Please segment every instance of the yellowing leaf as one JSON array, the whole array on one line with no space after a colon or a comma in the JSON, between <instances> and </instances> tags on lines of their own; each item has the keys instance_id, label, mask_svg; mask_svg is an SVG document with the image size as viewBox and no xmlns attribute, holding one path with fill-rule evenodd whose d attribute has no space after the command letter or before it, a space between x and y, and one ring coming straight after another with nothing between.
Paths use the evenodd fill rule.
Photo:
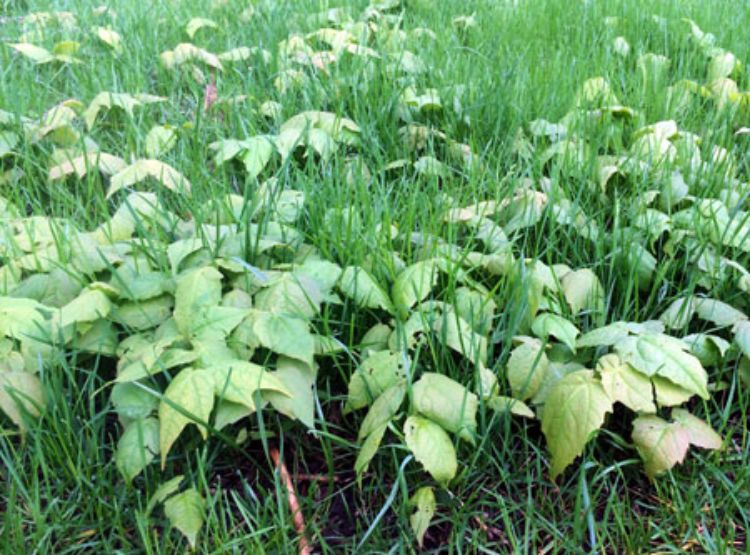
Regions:
<instances>
[{"instance_id":1,"label":"yellowing leaf","mask_svg":"<svg viewBox=\"0 0 750 555\"><path fill-rule=\"evenodd\" d=\"M542 415L542 427L551 455L550 475L553 480L581 454L591 435L602 426L606 413L612 411L612 402L601 384L590 370L580 370L568 374L558 381L547 396Z\"/></svg>"},{"instance_id":2,"label":"yellowing leaf","mask_svg":"<svg viewBox=\"0 0 750 555\"><path fill-rule=\"evenodd\" d=\"M168 69L197 61L199 61L214 69L222 70L222 66L221 62L216 55L209 52L190 43L181 43L172 51L165 51L160 56L163 65Z\"/></svg>"},{"instance_id":3,"label":"yellowing leaf","mask_svg":"<svg viewBox=\"0 0 750 555\"><path fill-rule=\"evenodd\" d=\"M272 374L285 388L288 394L284 394L266 388L263 393L263 398L269 401L275 410L291 418L296 418L311 430L314 426L315 406L314 388L316 375L316 369L292 358L281 356L277 362L276 369Z\"/></svg>"},{"instance_id":4,"label":"yellowing leaf","mask_svg":"<svg viewBox=\"0 0 750 555\"><path fill-rule=\"evenodd\" d=\"M55 56L47 50L41 47L28 43L6 43L9 47L14 49L25 57L37 64L43 64L51 62L55 60Z\"/></svg>"},{"instance_id":5,"label":"yellowing leaf","mask_svg":"<svg viewBox=\"0 0 750 555\"><path fill-rule=\"evenodd\" d=\"M212 20L205 18L197 17L190 20L186 26L185 30L189 37L193 39L196 33L201 29L206 28L217 29L218 27L217 23Z\"/></svg>"},{"instance_id":6,"label":"yellowing leaf","mask_svg":"<svg viewBox=\"0 0 750 555\"><path fill-rule=\"evenodd\" d=\"M580 269L582 270L572 271L565 274L561 281L563 292L573 314L576 315L584 310L592 312L597 312L603 310L604 304L604 292L597 276L590 269Z\"/></svg>"},{"instance_id":7,"label":"yellowing leaf","mask_svg":"<svg viewBox=\"0 0 750 555\"><path fill-rule=\"evenodd\" d=\"M530 338L522 343L513 350L507 365L507 375L514 397L524 400L531 398L538 392L544 381L548 370L549 362L539 340Z\"/></svg>"},{"instance_id":8,"label":"yellowing leaf","mask_svg":"<svg viewBox=\"0 0 750 555\"><path fill-rule=\"evenodd\" d=\"M405 316L408 314L408 310L417 303L424 300L430 293L437 283L438 275L438 265L433 259L419 262L407 267L399 273L394 283L392 290L392 296L393 302L398 310Z\"/></svg>"},{"instance_id":9,"label":"yellowing leaf","mask_svg":"<svg viewBox=\"0 0 750 555\"><path fill-rule=\"evenodd\" d=\"M688 434L690 444L701 448L717 450L721 448L722 444L722 439L707 423L691 414L683 409L674 409L671 415L672 419L680 424L684 427Z\"/></svg>"},{"instance_id":10,"label":"yellowing leaf","mask_svg":"<svg viewBox=\"0 0 750 555\"><path fill-rule=\"evenodd\" d=\"M172 167L164 163L157 160L147 159L141 159L133 163L117 173L111 179L107 197L110 197L122 188L129 187L150 178L156 180L169 189L175 191L185 193L190 193L191 185L189 181L180 173Z\"/></svg>"},{"instance_id":11,"label":"yellowing leaf","mask_svg":"<svg viewBox=\"0 0 750 555\"><path fill-rule=\"evenodd\" d=\"M120 34L110 28L100 27L95 27L94 31L99 39L110 47L111 47L114 53L119 55L123 51L122 40Z\"/></svg>"},{"instance_id":12,"label":"yellowing leaf","mask_svg":"<svg viewBox=\"0 0 750 555\"><path fill-rule=\"evenodd\" d=\"M421 549L423 543L425 534L436 511L436 500L432 487L420 487L409 500L409 504L417 509L409 517L410 524L418 543Z\"/></svg>"},{"instance_id":13,"label":"yellowing leaf","mask_svg":"<svg viewBox=\"0 0 750 555\"><path fill-rule=\"evenodd\" d=\"M351 298L359 305L368 308L380 308L388 311L392 311L392 305L390 300L387 295L371 275L361 267L349 266L344 269L338 284L339 289L347 296Z\"/></svg>"},{"instance_id":14,"label":"yellowing leaf","mask_svg":"<svg viewBox=\"0 0 750 555\"><path fill-rule=\"evenodd\" d=\"M451 439L442 427L428 419L418 416L411 416L405 421L404 430L406 444L413 454L415 458L436 481L443 485L447 484L456 474L458 467L455 450Z\"/></svg>"},{"instance_id":15,"label":"yellowing leaf","mask_svg":"<svg viewBox=\"0 0 750 555\"><path fill-rule=\"evenodd\" d=\"M214 403L215 382L211 373L205 370L188 368L179 372L166 389L159 408L161 467L165 467L168 453L174 442L186 426L191 423L196 423L205 439L207 433L204 426L201 422L208 422Z\"/></svg>"},{"instance_id":16,"label":"yellowing leaf","mask_svg":"<svg viewBox=\"0 0 750 555\"><path fill-rule=\"evenodd\" d=\"M164 507L165 514L172 525L176 528L188 539L190 546L194 549L196 545L197 536L203 524L205 517L206 503L203 497L195 490L192 488L171 497L165 502Z\"/></svg>"},{"instance_id":17,"label":"yellowing leaf","mask_svg":"<svg viewBox=\"0 0 750 555\"><path fill-rule=\"evenodd\" d=\"M577 327L561 316L550 313L543 313L536 317L532 325L532 331L538 337L544 340L548 340L550 336L554 337L567 346L571 351L576 352L576 338L580 332Z\"/></svg>"},{"instance_id":18,"label":"yellowing leaf","mask_svg":"<svg viewBox=\"0 0 750 555\"><path fill-rule=\"evenodd\" d=\"M690 437L685 427L675 421L671 423L653 415L638 417L633 423L632 438L644 462L646 474L651 478L670 469L675 465L683 461L689 447Z\"/></svg>"},{"instance_id":19,"label":"yellowing leaf","mask_svg":"<svg viewBox=\"0 0 750 555\"><path fill-rule=\"evenodd\" d=\"M653 387L650 379L643 374L634 370L626 363L622 362L617 355L610 354L604 356L597 361L596 369L600 377L602 385L608 396L614 401L619 402L636 412L655 413L656 409L653 398Z\"/></svg>"},{"instance_id":20,"label":"yellowing leaf","mask_svg":"<svg viewBox=\"0 0 750 555\"><path fill-rule=\"evenodd\" d=\"M159 451L159 421L155 418L146 418L142 420L136 420L128 424L118 442L115 457L116 467L125 478L126 482L130 483L143 469L151 463Z\"/></svg>"},{"instance_id":21,"label":"yellowing leaf","mask_svg":"<svg viewBox=\"0 0 750 555\"><path fill-rule=\"evenodd\" d=\"M265 390L277 392L289 398L293 395L276 376L261 366L241 360L231 360L210 366L207 371L213 379L215 392L217 396L224 400L243 405L253 411L257 408L255 402L254 395L256 391Z\"/></svg>"},{"instance_id":22,"label":"yellowing leaf","mask_svg":"<svg viewBox=\"0 0 750 555\"><path fill-rule=\"evenodd\" d=\"M151 128L147 134L145 148L147 156L151 158L156 158L172 149L176 143L177 139L177 133L175 129L171 127L158 125Z\"/></svg>"},{"instance_id":23,"label":"yellowing leaf","mask_svg":"<svg viewBox=\"0 0 750 555\"><path fill-rule=\"evenodd\" d=\"M361 441L382 427L388 424L398 411L402 404L406 393L406 386L405 382L398 382L387 389L377 398L370 408L361 425L358 435L358 440Z\"/></svg>"},{"instance_id":24,"label":"yellowing leaf","mask_svg":"<svg viewBox=\"0 0 750 555\"><path fill-rule=\"evenodd\" d=\"M404 369L404 359L402 353L384 350L372 353L369 357L363 360L356 372L352 374L349 384L347 402L344 408L345 412L362 408L368 405L384 391L398 381L406 377Z\"/></svg>"},{"instance_id":25,"label":"yellowing leaf","mask_svg":"<svg viewBox=\"0 0 750 555\"><path fill-rule=\"evenodd\" d=\"M669 336L661 334L648 334L625 338L615 345L614 349L623 361L629 364L635 369L649 377L658 376L665 378L677 385L705 399L709 397L707 386L708 377L706 372L698 359L688 352L688 347L684 342Z\"/></svg>"},{"instance_id":26,"label":"yellowing leaf","mask_svg":"<svg viewBox=\"0 0 750 555\"><path fill-rule=\"evenodd\" d=\"M45 405L44 396L41 382L36 375L23 371L0 371L0 409L22 430L26 429L24 415L27 414L32 417L37 417Z\"/></svg>"},{"instance_id":27,"label":"yellowing leaf","mask_svg":"<svg viewBox=\"0 0 750 555\"><path fill-rule=\"evenodd\" d=\"M162 102L167 98L144 94L133 95L125 93L102 92L97 94L83 113L84 120L88 128L92 129L99 113L103 109L119 108L126 112L128 116L133 117L133 108L146 104Z\"/></svg>"},{"instance_id":28,"label":"yellowing leaf","mask_svg":"<svg viewBox=\"0 0 750 555\"><path fill-rule=\"evenodd\" d=\"M188 336L196 329L196 316L210 307L217 307L221 301L222 275L216 268L209 266L188 270L179 276L176 283L175 298L175 307L174 318L178 328L183 335Z\"/></svg>"},{"instance_id":29,"label":"yellowing leaf","mask_svg":"<svg viewBox=\"0 0 750 555\"><path fill-rule=\"evenodd\" d=\"M473 437L476 432L476 415L478 407L478 397L459 383L443 375L426 371L417 382L412 385L412 396L413 408L420 414L435 422L448 431L458 434L468 441L473 442Z\"/></svg>"},{"instance_id":30,"label":"yellowing leaf","mask_svg":"<svg viewBox=\"0 0 750 555\"><path fill-rule=\"evenodd\" d=\"M68 160L49 169L48 176L49 180L53 181L61 179L69 175L74 174L79 178L83 178L91 168L95 168L105 175L113 175L123 170L127 165L124 160L116 156L101 152L90 152Z\"/></svg>"}]
</instances>

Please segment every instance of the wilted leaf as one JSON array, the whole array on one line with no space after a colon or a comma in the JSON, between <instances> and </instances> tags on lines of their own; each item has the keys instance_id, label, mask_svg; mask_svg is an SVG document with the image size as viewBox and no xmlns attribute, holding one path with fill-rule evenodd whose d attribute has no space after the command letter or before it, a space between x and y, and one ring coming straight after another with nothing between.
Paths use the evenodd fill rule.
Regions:
<instances>
[{"instance_id":1,"label":"wilted leaf","mask_svg":"<svg viewBox=\"0 0 750 555\"><path fill-rule=\"evenodd\" d=\"M420 487L409 500L409 504L417 509L409 517L410 524L420 547L422 547L425 534L436 511L436 500L432 487Z\"/></svg>"}]
</instances>

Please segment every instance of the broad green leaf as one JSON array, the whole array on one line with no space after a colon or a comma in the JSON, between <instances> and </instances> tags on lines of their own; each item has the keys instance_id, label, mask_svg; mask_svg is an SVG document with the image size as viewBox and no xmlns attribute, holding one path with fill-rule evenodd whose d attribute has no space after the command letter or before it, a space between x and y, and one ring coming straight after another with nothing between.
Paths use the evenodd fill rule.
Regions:
<instances>
[{"instance_id":1,"label":"broad green leaf","mask_svg":"<svg viewBox=\"0 0 750 555\"><path fill-rule=\"evenodd\" d=\"M420 547L421 548L423 544L425 534L436 511L436 500L432 487L420 487L409 500L409 504L417 509L409 516L410 525Z\"/></svg>"},{"instance_id":2,"label":"broad green leaf","mask_svg":"<svg viewBox=\"0 0 750 555\"><path fill-rule=\"evenodd\" d=\"M646 474L652 479L683 461L688 450L690 442L690 436L686 428L678 422L668 422L659 417L652 415L638 417L633 423L632 438L640 455L644 462Z\"/></svg>"},{"instance_id":3,"label":"broad green leaf","mask_svg":"<svg viewBox=\"0 0 750 555\"><path fill-rule=\"evenodd\" d=\"M630 364L633 368L649 377L658 376L665 378L677 385L700 396L705 399L709 398L707 386L708 377L706 372L697 358L687 352L689 347L680 340L661 334L648 334L622 339L614 348L624 362Z\"/></svg>"},{"instance_id":4,"label":"broad green leaf","mask_svg":"<svg viewBox=\"0 0 750 555\"><path fill-rule=\"evenodd\" d=\"M709 321L719 327L726 327L734 325L742 321L747 321L748 317L741 311L724 302L713 299L705 298L696 298L695 303L697 316L704 320Z\"/></svg>"},{"instance_id":5,"label":"broad green leaf","mask_svg":"<svg viewBox=\"0 0 750 555\"><path fill-rule=\"evenodd\" d=\"M22 430L26 429L24 414L27 414L32 417L38 417L45 404L44 395L41 382L36 375L22 371L0 371L0 409Z\"/></svg>"},{"instance_id":6,"label":"broad green leaf","mask_svg":"<svg viewBox=\"0 0 750 555\"><path fill-rule=\"evenodd\" d=\"M74 324L91 322L101 318L105 318L109 315L112 305L107 295L98 289L87 288L78 296L60 309L58 324L61 328Z\"/></svg>"},{"instance_id":7,"label":"broad green leaf","mask_svg":"<svg viewBox=\"0 0 750 555\"><path fill-rule=\"evenodd\" d=\"M380 308L392 313L392 305L390 300L387 295L374 279L367 271L360 267L352 266L348 266L344 270L338 283L339 289L348 297L354 300L357 304L366 308L370 308L375 309Z\"/></svg>"},{"instance_id":8,"label":"broad green leaf","mask_svg":"<svg viewBox=\"0 0 750 555\"><path fill-rule=\"evenodd\" d=\"M470 325L451 308L443 312L433 323L433 329L438 339L450 348L461 354L475 365L486 365L488 344L486 337L475 332Z\"/></svg>"},{"instance_id":9,"label":"broad green leaf","mask_svg":"<svg viewBox=\"0 0 750 555\"><path fill-rule=\"evenodd\" d=\"M612 401L619 402L636 412L647 413L656 413L656 407L654 403L653 387L650 379L643 374L632 369L629 364L623 362L617 355L610 354L602 357L597 361L596 370L599 375L602 386L609 397Z\"/></svg>"},{"instance_id":10,"label":"broad green leaf","mask_svg":"<svg viewBox=\"0 0 750 555\"><path fill-rule=\"evenodd\" d=\"M563 276L561 283L563 292L574 316L584 310L592 312L598 312L603 310L604 304L604 293L600 282L596 275L590 269L583 269L569 272Z\"/></svg>"},{"instance_id":11,"label":"broad green leaf","mask_svg":"<svg viewBox=\"0 0 750 555\"><path fill-rule=\"evenodd\" d=\"M169 189L177 192L186 193L190 193L191 185L189 181L180 173L172 167L165 163L151 159L140 159L120 171L111 178L107 196L109 198L122 188L129 187L150 178L157 181Z\"/></svg>"},{"instance_id":12,"label":"broad green leaf","mask_svg":"<svg viewBox=\"0 0 750 555\"><path fill-rule=\"evenodd\" d=\"M550 313L544 313L537 316L532 325L532 331L538 337L546 341L549 340L550 336L554 337L567 346L574 354L576 351L576 338L580 332L577 327L561 316Z\"/></svg>"},{"instance_id":13,"label":"broad green leaf","mask_svg":"<svg viewBox=\"0 0 750 555\"><path fill-rule=\"evenodd\" d=\"M250 362L239 360L231 360L207 368L206 371L212 379L212 391L220 398L227 401L243 405L252 411L256 410L255 395L256 391L265 390L276 392L290 398L293 394L278 378L263 367Z\"/></svg>"},{"instance_id":14,"label":"broad green leaf","mask_svg":"<svg viewBox=\"0 0 750 555\"><path fill-rule=\"evenodd\" d=\"M310 429L314 428L315 406L314 387L316 375L315 369L296 359L280 356L277 362L276 369L272 374L284 387L289 394L284 394L270 390L263 392L263 397L271 403L275 410L291 418L296 418Z\"/></svg>"},{"instance_id":15,"label":"broad green leaf","mask_svg":"<svg viewBox=\"0 0 750 555\"><path fill-rule=\"evenodd\" d=\"M442 485L446 485L456 474L458 467L455 449L447 432L439 425L426 418L418 416L411 416L405 421L404 430L406 444L413 454L415 458L436 481Z\"/></svg>"},{"instance_id":16,"label":"broad green leaf","mask_svg":"<svg viewBox=\"0 0 750 555\"><path fill-rule=\"evenodd\" d=\"M547 397L542 415L542 427L551 455L550 473L553 480L583 452L584 447L591 437L603 424L606 413L612 411L612 402L601 384L590 370L580 370L564 376L553 388Z\"/></svg>"},{"instance_id":17,"label":"broad green leaf","mask_svg":"<svg viewBox=\"0 0 750 555\"><path fill-rule=\"evenodd\" d=\"M274 150L273 144L266 136L259 136L250 138L244 141L245 147L244 153L240 155L248 177L255 178L261 173L268 164L273 156Z\"/></svg>"},{"instance_id":18,"label":"broad green leaf","mask_svg":"<svg viewBox=\"0 0 750 555\"><path fill-rule=\"evenodd\" d=\"M4 297L0 297L0 336L22 339L27 336L37 337L47 329L45 313L50 311L41 304L31 299Z\"/></svg>"},{"instance_id":19,"label":"broad green leaf","mask_svg":"<svg viewBox=\"0 0 750 555\"><path fill-rule=\"evenodd\" d=\"M358 478L359 478L367 471L370 462L376 453L387 428L387 424L384 424L378 428L377 428L370 433L362 444L362 445L355 461L354 468Z\"/></svg>"},{"instance_id":20,"label":"broad green leaf","mask_svg":"<svg viewBox=\"0 0 750 555\"><path fill-rule=\"evenodd\" d=\"M172 525L180 531L188 540L191 548L195 549L196 545L197 536L204 522L206 509L206 503L204 499L196 490L192 488L168 498L164 504L165 514Z\"/></svg>"},{"instance_id":21,"label":"broad green leaf","mask_svg":"<svg viewBox=\"0 0 750 555\"><path fill-rule=\"evenodd\" d=\"M491 295L481 293L473 290L467 287L459 287L455 292L456 299L454 305L457 314L471 326L474 331L481 335L488 335L491 329L495 314L496 308L496 304L492 299Z\"/></svg>"},{"instance_id":22,"label":"broad green leaf","mask_svg":"<svg viewBox=\"0 0 750 555\"><path fill-rule=\"evenodd\" d=\"M535 339L530 338L525 340L513 350L507 364L507 378L510 384L514 397L524 400L534 397L544 382L548 371L549 363L541 342Z\"/></svg>"},{"instance_id":23,"label":"broad green leaf","mask_svg":"<svg viewBox=\"0 0 750 555\"><path fill-rule=\"evenodd\" d=\"M471 443L476 432L476 415L478 407L478 397L469 391L461 384L441 374L426 372L421 377L412 387L412 397L413 409L420 414L428 418L450 432L456 433Z\"/></svg>"},{"instance_id":24,"label":"broad green leaf","mask_svg":"<svg viewBox=\"0 0 750 555\"><path fill-rule=\"evenodd\" d=\"M131 482L143 469L151 463L159 451L159 421L155 418L137 419L128 424L118 442L115 457L115 462L118 470L124 477L127 483Z\"/></svg>"},{"instance_id":25,"label":"broad green leaf","mask_svg":"<svg viewBox=\"0 0 750 555\"><path fill-rule=\"evenodd\" d=\"M133 383L118 383L114 385L111 394L110 399L119 417L128 421L133 420L144 419L150 416L153 412L157 410L159 403L159 398L155 395L143 388Z\"/></svg>"},{"instance_id":26,"label":"broad green leaf","mask_svg":"<svg viewBox=\"0 0 750 555\"><path fill-rule=\"evenodd\" d=\"M668 329L682 329L686 327L694 316L696 309L695 297L690 296L676 299L670 305L661 315L659 318Z\"/></svg>"},{"instance_id":27,"label":"broad green leaf","mask_svg":"<svg viewBox=\"0 0 750 555\"><path fill-rule=\"evenodd\" d=\"M174 320L179 330L183 335L188 336L193 332L196 326L196 316L209 308L218 306L222 297L222 275L217 269L211 266L207 266L186 271L178 277L176 282Z\"/></svg>"},{"instance_id":28,"label":"broad green leaf","mask_svg":"<svg viewBox=\"0 0 750 555\"><path fill-rule=\"evenodd\" d=\"M186 368L179 372L166 389L159 408L161 467L165 467L168 453L172 445L187 425L194 422L199 428L204 438L208 435L205 428L200 422L208 422L214 402L215 381L211 373L205 370Z\"/></svg>"},{"instance_id":29,"label":"broad green leaf","mask_svg":"<svg viewBox=\"0 0 750 555\"><path fill-rule=\"evenodd\" d=\"M348 387L348 396L344 411L348 412L365 407L381 395L381 393L399 381L406 378L404 354L384 350L374 352L361 363L356 372L352 374Z\"/></svg>"},{"instance_id":30,"label":"broad green leaf","mask_svg":"<svg viewBox=\"0 0 750 555\"><path fill-rule=\"evenodd\" d=\"M370 408L361 425L358 435L358 441L362 441L378 429L388 424L398 411L402 404L405 396L407 388L405 382L399 382L385 390L375 401Z\"/></svg>"},{"instance_id":31,"label":"broad green leaf","mask_svg":"<svg viewBox=\"0 0 750 555\"><path fill-rule=\"evenodd\" d=\"M214 426L217 430L221 430L228 426L233 424L253 414L254 410L249 408L244 404L235 403L218 398L214 416Z\"/></svg>"},{"instance_id":32,"label":"broad green leaf","mask_svg":"<svg viewBox=\"0 0 750 555\"><path fill-rule=\"evenodd\" d=\"M396 309L400 311L402 317L406 317L409 310L416 304L424 300L430 293L437 283L438 275L438 266L434 260L426 260L414 264L401 271L397 277L392 288L392 298Z\"/></svg>"},{"instance_id":33,"label":"broad green leaf","mask_svg":"<svg viewBox=\"0 0 750 555\"><path fill-rule=\"evenodd\" d=\"M668 407L682 405L694 396L695 394L675 384L668 379L657 376L653 376L651 379L653 386L657 405L661 407Z\"/></svg>"},{"instance_id":34,"label":"broad green leaf","mask_svg":"<svg viewBox=\"0 0 750 555\"><path fill-rule=\"evenodd\" d=\"M709 366L714 366L719 364L732 345L724 339L716 335L702 334L693 334L683 337L682 341L689 346L691 353L695 355L704 367Z\"/></svg>"},{"instance_id":35,"label":"broad green leaf","mask_svg":"<svg viewBox=\"0 0 750 555\"><path fill-rule=\"evenodd\" d=\"M293 274L289 272L285 272L268 286L264 288L256 294L254 299L256 307L262 310L281 314L298 316L307 319L311 318L318 314L323 300L323 296L316 282L306 276Z\"/></svg>"},{"instance_id":36,"label":"broad green leaf","mask_svg":"<svg viewBox=\"0 0 750 555\"><path fill-rule=\"evenodd\" d=\"M304 320L295 316L286 315L263 311L254 311L250 317L253 321L253 330L257 339L262 346L276 353L301 361L309 367L313 366L313 358L315 347L315 341L309 329L309 324Z\"/></svg>"},{"instance_id":37,"label":"broad green leaf","mask_svg":"<svg viewBox=\"0 0 750 555\"><path fill-rule=\"evenodd\" d=\"M145 516L148 517L156 506L172 495L178 490L180 485L184 478L182 475L178 475L164 483L159 485L159 486L149 499L145 512Z\"/></svg>"},{"instance_id":38,"label":"broad green leaf","mask_svg":"<svg viewBox=\"0 0 750 555\"><path fill-rule=\"evenodd\" d=\"M151 128L146 136L145 149L146 155L150 158L157 158L169 151L173 148L177 141L177 133L175 129L169 126L158 125Z\"/></svg>"}]
</instances>

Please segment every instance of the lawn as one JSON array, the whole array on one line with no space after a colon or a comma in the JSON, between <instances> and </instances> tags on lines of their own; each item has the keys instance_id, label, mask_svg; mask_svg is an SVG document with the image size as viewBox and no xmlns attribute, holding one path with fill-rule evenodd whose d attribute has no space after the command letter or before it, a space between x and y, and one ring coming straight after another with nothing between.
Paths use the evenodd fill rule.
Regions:
<instances>
[{"instance_id":1,"label":"lawn","mask_svg":"<svg viewBox=\"0 0 750 555\"><path fill-rule=\"evenodd\" d=\"M750 515L750 211L750 73L750 4L726 1L549 0L197 1L0 0L0 545L15 553L331 552L614 553L747 553Z\"/></svg>"}]
</instances>

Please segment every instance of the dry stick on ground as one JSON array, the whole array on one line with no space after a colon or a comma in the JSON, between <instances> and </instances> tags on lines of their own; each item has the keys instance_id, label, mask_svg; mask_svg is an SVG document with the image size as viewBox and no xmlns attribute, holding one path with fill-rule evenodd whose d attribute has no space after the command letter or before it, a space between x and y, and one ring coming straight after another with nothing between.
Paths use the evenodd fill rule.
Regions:
<instances>
[{"instance_id":1,"label":"dry stick on ground","mask_svg":"<svg viewBox=\"0 0 750 555\"><path fill-rule=\"evenodd\" d=\"M286 488L289 507L292 513L294 525L299 537L299 547L298 551L299 555L311 555L312 551L305 533L305 523L289 473L281 458L277 447L270 448L270 454L275 466L279 471L280 477Z\"/></svg>"}]
</instances>

